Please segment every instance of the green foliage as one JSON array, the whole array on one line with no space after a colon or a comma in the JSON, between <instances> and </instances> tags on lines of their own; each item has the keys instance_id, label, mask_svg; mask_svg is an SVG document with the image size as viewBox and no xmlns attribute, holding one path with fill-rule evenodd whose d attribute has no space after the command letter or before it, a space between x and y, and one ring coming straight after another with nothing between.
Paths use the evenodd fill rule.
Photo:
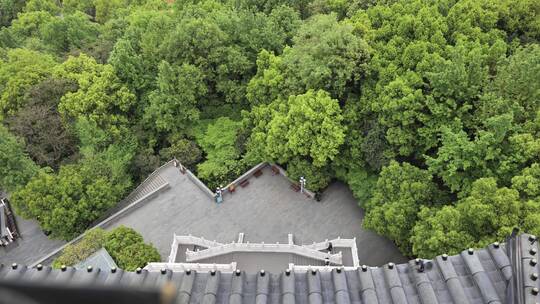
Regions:
<instances>
[{"instance_id":1,"label":"green foliage","mask_svg":"<svg viewBox=\"0 0 540 304\"><path fill-rule=\"evenodd\" d=\"M62 265L69 266L73 266L91 256L95 252L101 248L102 248L107 238L107 232L100 228L95 228L86 232L84 236L81 240L73 244L70 244L65 247L60 256L53 261L52 267L58 269L62 267Z\"/></svg>"},{"instance_id":2,"label":"green foliage","mask_svg":"<svg viewBox=\"0 0 540 304\"><path fill-rule=\"evenodd\" d=\"M52 52L57 53L67 52L73 50L82 49L96 41L98 33L98 27L88 19L88 16L82 13L78 12L61 18L55 18L41 28L41 37L46 45L50 47Z\"/></svg>"},{"instance_id":3,"label":"green foliage","mask_svg":"<svg viewBox=\"0 0 540 304\"><path fill-rule=\"evenodd\" d=\"M99 127L108 131L111 136L120 136L122 130L128 123L127 115L131 111L135 101L135 97L126 86L119 81L112 66L98 64L94 59L83 54L77 57L71 57L56 69L55 74L56 77L68 79L74 81L78 84L78 90L74 92L68 92L63 96L59 105L59 112L67 119L76 119L80 117L84 117L89 120L96 123Z\"/></svg>"},{"instance_id":4,"label":"green foliage","mask_svg":"<svg viewBox=\"0 0 540 304\"><path fill-rule=\"evenodd\" d=\"M103 247L111 256L117 265L122 269L126 271L133 271L139 267L144 267L149 262L159 262L161 258L157 250L151 245L145 244L141 235L131 228L121 226L107 232L100 228L95 228L87 231L81 240L73 244L66 246L62 253L53 263L53 268L59 268L63 265L69 266L73 266L84 260Z\"/></svg>"},{"instance_id":5,"label":"green foliage","mask_svg":"<svg viewBox=\"0 0 540 304\"><path fill-rule=\"evenodd\" d=\"M366 63L368 55L368 47L364 40L354 34L352 25L344 22L337 22L335 15L316 15L304 23L299 29L293 40L294 46L285 48L282 55L278 57L266 51L261 52L257 60L257 73L248 85L247 96L251 104L267 104L279 97L286 98L290 95L300 94L310 89L316 90L321 89L330 93L333 98L345 97L357 84L366 68Z\"/></svg>"},{"instance_id":6,"label":"green foliage","mask_svg":"<svg viewBox=\"0 0 540 304\"><path fill-rule=\"evenodd\" d=\"M338 102L330 97L328 93L321 90L317 91L309 90L306 94L289 96L288 101L278 99L268 106L263 105L254 108L247 118L253 127L248 149L260 160L268 160L283 163L287 162L294 157L308 157L316 167L323 167L337 155L340 145L344 142L345 134L345 128L341 123L343 119Z\"/></svg>"},{"instance_id":7,"label":"green foliage","mask_svg":"<svg viewBox=\"0 0 540 304\"><path fill-rule=\"evenodd\" d=\"M423 205L435 203L439 203L440 195L436 185L432 180L433 178L431 174L425 170L420 169L408 163L399 164L393 160L389 165L383 168L373 191L373 197L366 203L365 207L368 212L365 218L364 227L371 229L394 240L403 252L410 253L409 237L414 224L417 220L417 215Z\"/></svg>"},{"instance_id":8,"label":"green foliage","mask_svg":"<svg viewBox=\"0 0 540 304\"><path fill-rule=\"evenodd\" d=\"M17 19L13 20L12 26L0 29L0 46L8 48L25 47L35 50L44 50L44 42L39 38L41 34L41 28L55 18L49 12L41 11L34 11L32 12L20 13Z\"/></svg>"},{"instance_id":9,"label":"green foliage","mask_svg":"<svg viewBox=\"0 0 540 304\"><path fill-rule=\"evenodd\" d=\"M134 230L125 226L121 226L116 228L107 234L107 238L104 244L105 249L110 253L112 258L118 261L118 256L123 249L133 244L138 243L142 243L143 239L141 235Z\"/></svg>"},{"instance_id":10,"label":"green foliage","mask_svg":"<svg viewBox=\"0 0 540 304\"><path fill-rule=\"evenodd\" d=\"M16 18L18 13L22 10L25 4L25 0L0 0L0 12L2 12L0 15L0 28L5 26L9 26L12 20Z\"/></svg>"},{"instance_id":11,"label":"green foliage","mask_svg":"<svg viewBox=\"0 0 540 304\"><path fill-rule=\"evenodd\" d=\"M24 105L24 96L30 88L50 76L52 68L56 65L53 57L37 52L24 49L15 49L7 51L7 58L0 58L0 117L7 114L13 115L20 107Z\"/></svg>"},{"instance_id":12,"label":"green foliage","mask_svg":"<svg viewBox=\"0 0 540 304\"><path fill-rule=\"evenodd\" d=\"M522 170L521 174L517 175L512 178L512 188L518 190L522 198L531 199L540 198L540 163L533 163L531 166L527 167Z\"/></svg>"},{"instance_id":13,"label":"green foliage","mask_svg":"<svg viewBox=\"0 0 540 304\"><path fill-rule=\"evenodd\" d=\"M0 188L10 192L14 191L18 188L23 186L37 173L38 168L33 161L28 158L24 151L24 147L20 141L11 134L10 134L6 128L0 125Z\"/></svg>"},{"instance_id":14,"label":"green foliage","mask_svg":"<svg viewBox=\"0 0 540 304\"><path fill-rule=\"evenodd\" d=\"M129 271L133 271L137 268L146 266L147 263L152 262L158 262L162 260L156 248L149 244L144 243L142 236L137 232L131 228L120 226L109 232L104 243L105 248L120 268Z\"/></svg>"},{"instance_id":15,"label":"green foliage","mask_svg":"<svg viewBox=\"0 0 540 304\"><path fill-rule=\"evenodd\" d=\"M234 0L228 0L238 6L245 8L253 9L259 11L268 13L278 8L283 7L289 7L294 8L296 12L297 10L304 18L309 14L308 7L310 0L240 0L242 1Z\"/></svg>"},{"instance_id":16,"label":"green foliage","mask_svg":"<svg viewBox=\"0 0 540 304\"><path fill-rule=\"evenodd\" d=\"M77 139L65 128L58 111L57 106L61 98L66 92L76 90L74 84L68 81L50 78L30 88L24 99L24 105L20 108L15 116L8 117L5 122L11 132L23 139L26 145L26 150L31 158L40 166L47 166L57 170L62 161L71 156L77 151Z\"/></svg>"},{"instance_id":17,"label":"green foliage","mask_svg":"<svg viewBox=\"0 0 540 304\"><path fill-rule=\"evenodd\" d=\"M60 9L57 4L58 3L54 0L27 0L24 8L24 12L28 12L39 11L47 12L53 15L60 13Z\"/></svg>"},{"instance_id":18,"label":"green foliage","mask_svg":"<svg viewBox=\"0 0 540 304\"><path fill-rule=\"evenodd\" d=\"M508 184L513 176L518 173L520 168L536 158L538 150L538 141L532 138L530 134L517 134L513 132L516 128L514 124L512 114L503 114L486 119L479 128L474 139L470 140L468 135L463 131L456 133L446 130L442 133L442 145L438 150L436 158L426 157L426 162L432 172L441 177L446 184L452 191L466 194L471 184L476 178L496 176L501 182Z\"/></svg>"},{"instance_id":19,"label":"green foliage","mask_svg":"<svg viewBox=\"0 0 540 304\"><path fill-rule=\"evenodd\" d=\"M365 203L371 199L372 195L377 183L378 176L372 172L357 164L349 163L347 169L341 169L336 172L336 177L343 181L347 183L354 196L358 201L359 205L363 207Z\"/></svg>"},{"instance_id":20,"label":"green foliage","mask_svg":"<svg viewBox=\"0 0 540 304\"><path fill-rule=\"evenodd\" d=\"M188 139L182 138L183 139L174 140L170 146L161 150L160 154L163 160L170 160L176 158L180 163L188 168L193 169L197 163L199 163L202 158L202 152L194 141Z\"/></svg>"},{"instance_id":21,"label":"green foliage","mask_svg":"<svg viewBox=\"0 0 540 304\"><path fill-rule=\"evenodd\" d=\"M24 186L12 194L12 201L18 213L25 218L36 218L43 230L50 231L52 237L68 240L83 232L91 223L97 219L107 210L118 202L131 184L130 178L127 174L127 167L132 156L125 146L110 145L106 150L86 155L79 163L62 166L57 174L41 171Z\"/></svg>"},{"instance_id":22,"label":"green foliage","mask_svg":"<svg viewBox=\"0 0 540 304\"><path fill-rule=\"evenodd\" d=\"M540 100L540 84L537 80L537 76L540 75L540 46L537 44L531 44L519 49L511 56L504 61L498 69L497 74L490 88L494 95L500 98L499 100L493 100L493 96L484 100L481 106L481 114L480 119L496 114L502 114L512 112L515 120L519 124L534 120L538 107L538 100Z\"/></svg>"},{"instance_id":23,"label":"green foliage","mask_svg":"<svg viewBox=\"0 0 540 304\"><path fill-rule=\"evenodd\" d=\"M172 67L167 61L162 61L159 66L159 70L157 78L158 89L150 93L149 98L149 105L145 110L145 119L155 124L156 128L161 131L176 131L185 129L198 120L199 114L199 110L196 108L198 99L206 94L206 86L204 82L204 76L198 68L192 65L186 64L179 67Z\"/></svg>"},{"instance_id":24,"label":"green foliage","mask_svg":"<svg viewBox=\"0 0 540 304\"><path fill-rule=\"evenodd\" d=\"M428 258L440 254L441 250L446 250L452 255L467 247L482 247L496 240L500 240L509 235L514 227L521 226L527 231L537 231L537 227L530 223L537 223L540 207L537 203L520 201L518 191L504 187L498 188L495 178L481 178L473 183L470 195L461 200L454 206L446 206L441 209L423 209L419 215L420 220L414 227L411 239L414 254Z\"/></svg>"},{"instance_id":25,"label":"green foliage","mask_svg":"<svg viewBox=\"0 0 540 304\"><path fill-rule=\"evenodd\" d=\"M74 13L75 11L79 11L87 14L93 17L95 16L95 13L94 0L63 0L62 3L63 8L65 12L70 13Z\"/></svg>"},{"instance_id":26,"label":"green foliage","mask_svg":"<svg viewBox=\"0 0 540 304\"><path fill-rule=\"evenodd\" d=\"M156 248L151 245L143 243L136 243L122 249L119 253L117 259L118 266L123 269L127 271L133 271L137 268L146 266L150 262L154 262L162 260Z\"/></svg>"},{"instance_id":27,"label":"green foliage","mask_svg":"<svg viewBox=\"0 0 540 304\"><path fill-rule=\"evenodd\" d=\"M434 257L442 253L446 253L451 255L458 254L466 248L470 248L474 243L474 238L465 231L462 226L463 222L461 213L454 206L445 206L439 209L435 208L422 207L418 215L418 221L413 230L411 238L412 250L414 254L423 258L429 258Z\"/></svg>"},{"instance_id":28,"label":"green foliage","mask_svg":"<svg viewBox=\"0 0 540 304\"><path fill-rule=\"evenodd\" d=\"M243 167L239 162L239 154L235 147L236 135L241 124L226 117L221 117L214 122L208 125L206 132L197 141L200 146L206 154L206 160L197 165L198 177L209 182L209 187L213 188L219 186L220 184L224 185L233 180L236 175L241 174Z\"/></svg>"},{"instance_id":29,"label":"green foliage","mask_svg":"<svg viewBox=\"0 0 540 304\"><path fill-rule=\"evenodd\" d=\"M322 167L322 168L313 166L310 162L304 159L296 158L288 162L287 169L287 176L296 181L298 181L303 176L306 180L306 188L312 191L318 191L322 190L327 187L331 179L331 174L328 167Z\"/></svg>"}]
</instances>

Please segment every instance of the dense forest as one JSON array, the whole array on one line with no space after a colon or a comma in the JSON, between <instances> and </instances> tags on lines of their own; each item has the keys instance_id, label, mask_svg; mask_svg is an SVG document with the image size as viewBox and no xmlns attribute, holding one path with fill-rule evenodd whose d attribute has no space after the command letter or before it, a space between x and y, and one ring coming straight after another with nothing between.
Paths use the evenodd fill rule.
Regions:
<instances>
[{"instance_id":1,"label":"dense forest","mask_svg":"<svg viewBox=\"0 0 540 304\"><path fill-rule=\"evenodd\" d=\"M305 175L309 189L321 192L334 179L347 183L366 212L364 226L392 239L405 255L429 257L445 252L450 253L504 239L514 226L540 235L540 0L527 0L79 0L0 0L0 187L9 193L20 216L37 219L43 229L56 238L69 239L79 234L161 163L176 157L211 187L227 183L259 161L272 161L283 165L294 180Z\"/></svg>"}]
</instances>

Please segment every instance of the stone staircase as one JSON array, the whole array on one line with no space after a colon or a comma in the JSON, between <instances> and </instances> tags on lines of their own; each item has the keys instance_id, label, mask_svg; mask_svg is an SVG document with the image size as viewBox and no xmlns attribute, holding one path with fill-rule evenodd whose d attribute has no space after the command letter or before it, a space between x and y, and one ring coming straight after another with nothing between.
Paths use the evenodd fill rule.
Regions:
<instances>
[{"instance_id":1,"label":"stone staircase","mask_svg":"<svg viewBox=\"0 0 540 304\"><path fill-rule=\"evenodd\" d=\"M123 203L126 205L128 205L144 197L158 189L168 184L166 180L158 173L150 176L134 190L128 195Z\"/></svg>"}]
</instances>

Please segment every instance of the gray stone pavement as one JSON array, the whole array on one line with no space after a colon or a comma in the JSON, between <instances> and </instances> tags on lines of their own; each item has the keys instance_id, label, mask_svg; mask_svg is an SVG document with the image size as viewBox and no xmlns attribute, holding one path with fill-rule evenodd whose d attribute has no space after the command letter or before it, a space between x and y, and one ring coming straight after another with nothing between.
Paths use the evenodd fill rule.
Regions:
<instances>
[{"instance_id":1,"label":"gray stone pavement","mask_svg":"<svg viewBox=\"0 0 540 304\"><path fill-rule=\"evenodd\" d=\"M258 242L287 242L287 233L293 233L297 244L317 242L338 237L347 238L356 237L360 263L374 266L378 266L390 261L403 262L407 260L391 241L361 227L364 213L346 185L342 183L334 183L324 192L322 202L317 202L291 189L288 180L280 175L273 175L267 166L259 178L251 177L249 185L245 188L238 187L235 193L226 195L222 204L216 204L185 176L180 173L177 168L169 167L159 174L170 183L170 188L160 193L110 224L107 229L122 225L133 228L143 235L144 239L157 247L164 261L169 256L174 232L178 235L193 235L224 243L236 240L239 232L245 232L245 241Z\"/></svg>"},{"instance_id":2,"label":"gray stone pavement","mask_svg":"<svg viewBox=\"0 0 540 304\"><path fill-rule=\"evenodd\" d=\"M36 261L40 257L44 256L65 243L64 241L49 239L41 230L37 222L33 220L27 220L17 217L18 228L23 238L21 238L6 247L0 247L0 263L8 264L15 263L28 265Z\"/></svg>"}]
</instances>

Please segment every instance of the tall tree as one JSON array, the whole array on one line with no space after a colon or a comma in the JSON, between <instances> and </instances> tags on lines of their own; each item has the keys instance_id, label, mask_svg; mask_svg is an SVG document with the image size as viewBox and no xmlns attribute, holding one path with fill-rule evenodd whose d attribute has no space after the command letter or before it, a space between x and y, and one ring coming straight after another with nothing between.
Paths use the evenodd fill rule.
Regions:
<instances>
[{"instance_id":1,"label":"tall tree","mask_svg":"<svg viewBox=\"0 0 540 304\"><path fill-rule=\"evenodd\" d=\"M99 29L97 25L89 20L88 16L77 11L76 13L55 18L43 26L41 30L41 37L45 45L46 45L55 53L64 53L77 50L86 49L96 41L99 33Z\"/></svg>"},{"instance_id":2,"label":"tall tree","mask_svg":"<svg viewBox=\"0 0 540 304\"><path fill-rule=\"evenodd\" d=\"M291 96L286 100L278 99L271 104L255 107L248 116L253 128L248 144L250 156L262 160L271 160L281 163L285 163L295 157L303 157L308 159L317 167L322 167L334 159L345 139L345 128L342 124L343 117L337 100L331 98L327 92L321 90L317 91L310 90L304 94Z\"/></svg>"},{"instance_id":3,"label":"tall tree","mask_svg":"<svg viewBox=\"0 0 540 304\"><path fill-rule=\"evenodd\" d=\"M37 52L24 49L14 49L8 50L6 58L0 58L0 117L8 114L13 115L24 103L24 96L32 86L37 84L46 78L51 75L52 69L56 64L52 56L47 55Z\"/></svg>"},{"instance_id":4,"label":"tall tree","mask_svg":"<svg viewBox=\"0 0 540 304\"><path fill-rule=\"evenodd\" d=\"M149 98L149 104L145 111L145 119L159 131L173 132L187 129L198 120L199 114L197 107L198 100L206 94L206 86L204 80L204 74L195 66L188 64L184 64L178 67L173 67L167 61L162 61L160 65L157 80L158 89L150 93Z\"/></svg>"},{"instance_id":5,"label":"tall tree","mask_svg":"<svg viewBox=\"0 0 540 304\"><path fill-rule=\"evenodd\" d=\"M0 12L2 12L0 15L0 27L8 26L10 25L12 20L16 18L18 13L22 10L25 4L25 0L1 0L0 3Z\"/></svg>"},{"instance_id":6,"label":"tall tree","mask_svg":"<svg viewBox=\"0 0 540 304\"><path fill-rule=\"evenodd\" d=\"M8 117L5 121L11 132L24 139L26 146L26 150L34 161L41 166L48 166L54 169L58 169L60 163L77 151L77 141L73 134L66 129L58 111L58 104L62 96L67 92L76 90L76 86L72 83L68 81L49 78L31 88L25 98L24 104L15 116Z\"/></svg>"},{"instance_id":7,"label":"tall tree","mask_svg":"<svg viewBox=\"0 0 540 304\"><path fill-rule=\"evenodd\" d=\"M233 180L235 176L239 175L243 169L241 162L238 160L240 156L235 146L235 142L240 123L232 120L227 117L221 117L209 125L206 131L202 137L198 139L199 144L206 154L206 160L197 165L198 176L209 182L209 186L213 188L219 186L220 184L224 185Z\"/></svg>"},{"instance_id":8,"label":"tall tree","mask_svg":"<svg viewBox=\"0 0 540 304\"><path fill-rule=\"evenodd\" d=\"M119 157L124 148L112 146L105 151L95 155L86 157L80 163L62 166L58 174L54 174L41 171L24 186L12 194L12 201L18 213L25 218L36 218L42 229L51 232L51 237L69 240L83 232L89 225L120 200L129 186L131 181L126 169L129 163Z\"/></svg>"},{"instance_id":9,"label":"tall tree","mask_svg":"<svg viewBox=\"0 0 540 304\"><path fill-rule=\"evenodd\" d=\"M433 208L423 207L418 215L418 220L414 226L410 240L412 244L412 253L417 256L424 258L431 258L444 253L452 255L458 254L465 248L469 248L475 245L474 237L469 234L463 226L462 214L453 206L445 206L439 209L435 207Z\"/></svg>"},{"instance_id":10,"label":"tall tree","mask_svg":"<svg viewBox=\"0 0 540 304\"><path fill-rule=\"evenodd\" d=\"M23 144L18 139L8 132L6 128L0 125L0 187L2 190L12 192L19 188L24 186L37 172L38 168L35 164L25 153Z\"/></svg>"},{"instance_id":11,"label":"tall tree","mask_svg":"<svg viewBox=\"0 0 540 304\"><path fill-rule=\"evenodd\" d=\"M364 227L371 229L395 241L401 250L406 254L411 255L411 248L409 240L412 229L418 218L418 213L423 205L429 205L440 203L442 198L437 186L433 181L433 177L428 171L420 169L408 163L399 164L393 160L389 165L383 168L378 179L371 199L364 205L367 211L364 223Z\"/></svg>"},{"instance_id":12,"label":"tall tree","mask_svg":"<svg viewBox=\"0 0 540 304\"><path fill-rule=\"evenodd\" d=\"M342 98L355 88L365 71L368 58L368 47L364 40L353 33L353 28L350 24L343 22L338 22L335 15L318 15L311 18L301 26L293 39L293 46L284 49L283 54L278 58L265 51L261 52L257 61L258 70L256 75L250 82L248 87L247 96L251 104L266 104L278 97L286 98L291 94L299 94L311 89L315 90L319 89L326 90L334 98Z\"/></svg>"},{"instance_id":13,"label":"tall tree","mask_svg":"<svg viewBox=\"0 0 540 304\"><path fill-rule=\"evenodd\" d=\"M96 123L100 127L109 131L111 136L121 136L121 130L129 124L128 115L132 110L135 103L135 95L123 84L122 84L116 75L114 69L111 65L100 65L94 59L83 54L76 57L71 57L67 60L55 70L55 76L59 78L63 78L74 81L78 84L78 90L74 92L68 92L62 98L59 107L60 113L67 119L76 119L79 117L84 117Z\"/></svg>"}]
</instances>

